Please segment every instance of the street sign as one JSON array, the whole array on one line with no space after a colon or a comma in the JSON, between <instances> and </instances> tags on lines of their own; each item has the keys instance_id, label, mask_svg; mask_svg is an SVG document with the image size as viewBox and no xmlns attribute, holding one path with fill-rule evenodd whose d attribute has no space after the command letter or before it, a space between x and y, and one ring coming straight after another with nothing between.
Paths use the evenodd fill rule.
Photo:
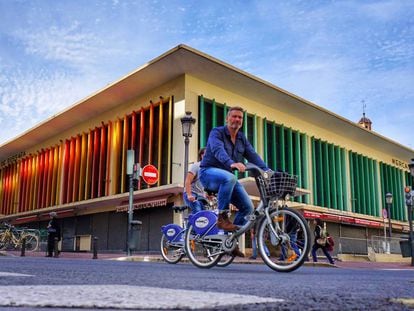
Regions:
<instances>
[{"instance_id":1,"label":"street sign","mask_svg":"<svg viewBox=\"0 0 414 311\"><path fill-rule=\"evenodd\" d=\"M150 164L147 165L143 167L141 175L144 181L145 182L150 185L152 185L158 182L159 176L159 175L158 171L156 167Z\"/></svg>"},{"instance_id":2,"label":"street sign","mask_svg":"<svg viewBox=\"0 0 414 311\"><path fill-rule=\"evenodd\" d=\"M388 217L387 209L382 209L382 215L384 219L387 219Z\"/></svg>"}]
</instances>

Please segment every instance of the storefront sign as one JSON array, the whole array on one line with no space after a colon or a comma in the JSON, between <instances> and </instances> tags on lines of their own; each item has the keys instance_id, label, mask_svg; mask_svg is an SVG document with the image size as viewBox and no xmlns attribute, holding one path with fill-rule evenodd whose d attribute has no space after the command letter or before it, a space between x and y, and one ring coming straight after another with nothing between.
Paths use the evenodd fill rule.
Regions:
<instances>
[{"instance_id":1,"label":"storefront sign","mask_svg":"<svg viewBox=\"0 0 414 311\"><path fill-rule=\"evenodd\" d=\"M406 170L410 169L408 167L408 163L401 161L397 159L392 158L392 163L397 166Z\"/></svg>"},{"instance_id":2,"label":"storefront sign","mask_svg":"<svg viewBox=\"0 0 414 311\"><path fill-rule=\"evenodd\" d=\"M167 203L167 199L165 198L162 199L152 200L137 202L133 204L133 209L135 210L149 208L157 207L161 206L165 206ZM123 206L119 206L116 208L116 212L127 212L128 210L128 205L121 205Z\"/></svg>"},{"instance_id":3,"label":"storefront sign","mask_svg":"<svg viewBox=\"0 0 414 311\"><path fill-rule=\"evenodd\" d=\"M25 156L27 154L23 151L11 156L4 160L0 162L0 168L6 167L7 166L12 163Z\"/></svg>"}]
</instances>

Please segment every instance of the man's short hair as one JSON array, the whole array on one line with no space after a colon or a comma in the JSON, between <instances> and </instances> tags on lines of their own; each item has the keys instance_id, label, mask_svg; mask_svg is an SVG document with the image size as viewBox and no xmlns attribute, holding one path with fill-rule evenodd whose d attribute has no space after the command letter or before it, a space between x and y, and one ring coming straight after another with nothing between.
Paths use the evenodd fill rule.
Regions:
<instances>
[{"instance_id":1,"label":"man's short hair","mask_svg":"<svg viewBox=\"0 0 414 311\"><path fill-rule=\"evenodd\" d=\"M231 111L239 111L243 113L244 113L244 109L242 107L238 106L233 106L235 107L230 107L228 111L227 116L229 115Z\"/></svg>"}]
</instances>

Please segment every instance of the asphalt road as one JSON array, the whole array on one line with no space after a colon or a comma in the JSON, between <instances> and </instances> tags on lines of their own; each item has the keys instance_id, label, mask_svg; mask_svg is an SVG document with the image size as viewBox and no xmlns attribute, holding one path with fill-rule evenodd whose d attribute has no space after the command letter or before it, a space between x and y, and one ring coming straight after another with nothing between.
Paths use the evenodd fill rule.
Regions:
<instances>
[{"instance_id":1,"label":"asphalt road","mask_svg":"<svg viewBox=\"0 0 414 311\"><path fill-rule=\"evenodd\" d=\"M414 300L414 269L357 269L314 267L303 267L291 273L278 273L261 264L233 264L225 268L199 269L187 263L172 265L156 262L127 262L107 260L94 260L33 257L0 257L0 310L37 310L48 307L58 310L70 307L81 310L137 309L216 310L414 310L414 304L410 305Z\"/></svg>"}]
</instances>

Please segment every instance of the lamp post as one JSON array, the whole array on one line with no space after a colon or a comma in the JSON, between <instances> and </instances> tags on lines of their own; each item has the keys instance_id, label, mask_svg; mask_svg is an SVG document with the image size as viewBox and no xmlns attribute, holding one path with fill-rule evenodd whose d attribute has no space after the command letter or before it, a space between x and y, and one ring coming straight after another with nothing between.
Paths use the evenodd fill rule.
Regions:
<instances>
[{"instance_id":1,"label":"lamp post","mask_svg":"<svg viewBox=\"0 0 414 311\"><path fill-rule=\"evenodd\" d=\"M195 125L196 119L191 116L191 112L186 110L185 115L185 116L181 118L182 128L182 134L184 138L185 147L184 166L184 182L188 171L188 152L190 137L192 137L192 127L194 123Z\"/></svg>"},{"instance_id":2,"label":"lamp post","mask_svg":"<svg viewBox=\"0 0 414 311\"><path fill-rule=\"evenodd\" d=\"M388 225L389 234L389 238L393 237L392 236L392 232L391 217L391 206L393 201L393 197L392 193L388 192L387 194L386 192L386 198L387 210L389 226Z\"/></svg>"},{"instance_id":3,"label":"lamp post","mask_svg":"<svg viewBox=\"0 0 414 311\"><path fill-rule=\"evenodd\" d=\"M409 198L406 197L407 209L408 214L409 230L409 240L411 252L411 266L414 266L414 242L413 221L413 198L414 192L411 188L411 190L409 194ZM414 178L414 160L413 158L408 166L409 166L410 173L413 178Z\"/></svg>"}]
</instances>

